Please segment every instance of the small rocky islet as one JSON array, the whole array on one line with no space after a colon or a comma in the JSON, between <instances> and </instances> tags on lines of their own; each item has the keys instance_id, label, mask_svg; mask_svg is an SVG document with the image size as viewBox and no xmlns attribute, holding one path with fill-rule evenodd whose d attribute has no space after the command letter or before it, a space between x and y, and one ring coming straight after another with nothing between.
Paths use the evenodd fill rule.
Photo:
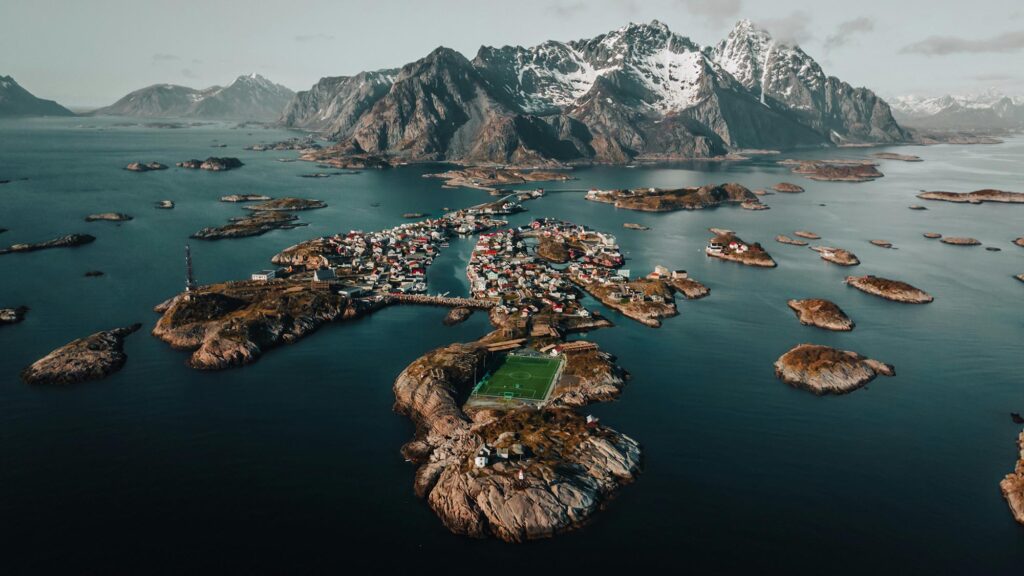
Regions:
<instances>
[{"instance_id":1,"label":"small rocky islet","mask_svg":"<svg viewBox=\"0 0 1024 576\"><path fill-rule=\"evenodd\" d=\"M19 306L12 308L0 308L0 325L6 325L19 323L23 321L25 316L30 309L26 306Z\"/></svg>"},{"instance_id":2,"label":"small rocky islet","mask_svg":"<svg viewBox=\"0 0 1024 576\"><path fill-rule=\"evenodd\" d=\"M134 218L127 214L116 212L106 212L102 213L90 214L83 219L87 222L105 221L118 222L130 221Z\"/></svg>"},{"instance_id":3,"label":"small rocky islet","mask_svg":"<svg viewBox=\"0 0 1024 576\"><path fill-rule=\"evenodd\" d=\"M797 246L807 246L809 243L806 241L792 238L786 235L776 235L775 240L780 243Z\"/></svg>"},{"instance_id":4,"label":"small rocky islet","mask_svg":"<svg viewBox=\"0 0 1024 576\"><path fill-rule=\"evenodd\" d=\"M260 194L231 194L220 197L219 201L227 203L238 203L260 201L267 201L272 200L272 197Z\"/></svg>"},{"instance_id":5,"label":"small rocky islet","mask_svg":"<svg viewBox=\"0 0 1024 576\"><path fill-rule=\"evenodd\" d=\"M861 264L856 255L849 251L841 248L822 246L813 246L809 248L818 253L821 259L831 263L843 266L855 266Z\"/></svg>"},{"instance_id":6,"label":"small rocky islet","mask_svg":"<svg viewBox=\"0 0 1024 576\"><path fill-rule=\"evenodd\" d=\"M806 190L802 187L793 183L785 182L781 182L771 187L774 191L782 193L801 193Z\"/></svg>"},{"instance_id":7,"label":"small rocky islet","mask_svg":"<svg viewBox=\"0 0 1024 576\"><path fill-rule=\"evenodd\" d=\"M1018 454L1018 458L1014 470L1005 476L1000 483L1000 488L1015 520L1024 526L1024 430L1019 435L1017 440Z\"/></svg>"},{"instance_id":8,"label":"small rocky islet","mask_svg":"<svg viewBox=\"0 0 1024 576\"><path fill-rule=\"evenodd\" d=\"M130 326L98 332L86 337L75 340L53 351L28 367L20 374L25 383L43 385L69 385L102 378L121 369L128 358L123 351L123 344L126 337L140 328L142 324L135 324Z\"/></svg>"},{"instance_id":9,"label":"small rocky islet","mask_svg":"<svg viewBox=\"0 0 1024 576\"><path fill-rule=\"evenodd\" d=\"M923 304L932 302L934 298L926 292L904 282L870 275L864 276L848 276L843 282L863 292L896 302L915 304Z\"/></svg>"},{"instance_id":10,"label":"small rocky islet","mask_svg":"<svg viewBox=\"0 0 1024 576\"><path fill-rule=\"evenodd\" d=\"M885 160L893 160L907 162L923 162L922 158L918 156L887 152L878 152L872 154L872 157Z\"/></svg>"},{"instance_id":11,"label":"small rocky islet","mask_svg":"<svg viewBox=\"0 0 1024 576\"><path fill-rule=\"evenodd\" d=\"M132 162L125 166L124 170L136 172L144 172L164 170L168 169L168 166L155 161L151 162Z\"/></svg>"},{"instance_id":12,"label":"small rocky islet","mask_svg":"<svg viewBox=\"0 0 1024 576\"><path fill-rule=\"evenodd\" d=\"M789 166L792 172L813 180L843 182L868 182L884 176L877 168L877 164L870 161L846 160L784 160L777 162L781 165Z\"/></svg>"},{"instance_id":13,"label":"small rocky islet","mask_svg":"<svg viewBox=\"0 0 1024 576\"><path fill-rule=\"evenodd\" d=\"M154 203L154 207L158 209L169 210L175 208L175 203L170 200L161 200Z\"/></svg>"},{"instance_id":14,"label":"small rocky islet","mask_svg":"<svg viewBox=\"0 0 1024 576\"><path fill-rule=\"evenodd\" d=\"M757 242L749 244L740 239L733 231L718 229L711 229L717 235L710 239L704 252L709 256L718 259L736 262L749 266L764 268L775 268L777 264L767 251Z\"/></svg>"},{"instance_id":15,"label":"small rocky islet","mask_svg":"<svg viewBox=\"0 0 1024 576\"><path fill-rule=\"evenodd\" d=\"M940 242L948 245L965 246L975 246L982 245L980 241L974 238L968 237L945 236L941 238Z\"/></svg>"},{"instance_id":16,"label":"small rocky islet","mask_svg":"<svg viewBox=\"0 0 1024 576\"><path fill-rule=\"evenodd\" d=\"M205 160L193 159L177 162L175 166L188 169L194 169L217 172L227 171L239 168L245 165L237 158L231 157L209 157Z\"/></svg>"},{"instance_id":17,"label":"small rocky islet","mask_svg":"<svg viewBox=\"0 0 1024 576\"><path fill-rule=\"evenodd\" d=\"M774 364L776 377L789 385L809 391L817 395L834 394L846 394L862 387L873 380L879 375L894 376L896 371L891 365L865 357L857 353L814 344L799 344L782 355Z\"/></svg>"},{"instance_id":18,"label":"small rocky islet","mask_svg":"<svg viewBox=\"0 0 1024 576\"><path fill-rule=\"evenodd\" d=\"M792 299L786 303L795 313L801 324L836 331L849 331L856 327L854 323L839 306L829 300L821 299L806 299L802 300Z\"/></svg>"}]
</instances>

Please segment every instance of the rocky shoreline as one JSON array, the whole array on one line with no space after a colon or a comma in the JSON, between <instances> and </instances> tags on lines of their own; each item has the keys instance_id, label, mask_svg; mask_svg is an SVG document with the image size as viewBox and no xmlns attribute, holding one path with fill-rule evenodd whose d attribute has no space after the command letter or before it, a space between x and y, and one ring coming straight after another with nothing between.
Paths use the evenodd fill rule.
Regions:
<instances>
[{"instance_id":1,"label":"rocky shoreline","mask_svg":"<svg viewBox=\"0 0 1024 576\"><path fill-rule=\"evenodd\" d=\"M1017 444L1019 450L1018 459L1014 471L1008 474L1000 483L1000 488L1013 516L1018 523L1024 525L1024 432L1021 432L1018 437Z\"/></svg>"},{"instance_id":2,"label":"rocky shoreline","mask_svg":"<svg viewBox=\"0 0 1024 576\"><path fill-rule=\"evenodd\" d=\"M807 299L801 300L791 299L786 304L795 312L800 324L835 331L851 331L855 327L854 323L839 306L830 301L822 299Z\"/></svg>"},{"instance_id":3,"label":"rocky shoreline","mask_svg":"<svg viewBox=\"0 0 1024 576\"><path fill-rule=\"evenodd\" d=\"M130 326L96 333L84 338L75 340L53 351L24 370L20 376L28 384L43 384L68 385L102 378L121 369L128 358L123 351L123 342L126 337L140 328L140 323Z\"/></svg>"},{"instance_id":4,"label":"rocky shoreline","mask_svg":"<svg viewBox=\"0 0 1024 576\"><path fill-rule=\"evenodd\" d=\"M907 283L874 276L867 275L865 276L849 276L845 279L845 283L863 292L896 302L915 304L923 304L932 302L934 298L929 294Z\"/></svg>"},{"instance_id":5,"label":"rocky shoreline","mask_svg":"<svg viewBox=\"0 0 1024 576\"><path fill-rule=\"evenodd\" d=\"M849 393L862 387L879 375L894 376L896 372L892 366L863 356L857 353L813 344L799 344L781 356L774 364L776 377L789 385L809 391L817 395Z\"/></svg>"}]
</instances>

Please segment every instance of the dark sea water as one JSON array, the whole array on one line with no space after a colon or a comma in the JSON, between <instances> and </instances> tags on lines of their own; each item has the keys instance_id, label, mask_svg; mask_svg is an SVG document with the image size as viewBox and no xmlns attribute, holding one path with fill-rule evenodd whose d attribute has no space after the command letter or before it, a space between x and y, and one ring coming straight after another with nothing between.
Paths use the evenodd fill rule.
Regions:
<instances>
[{"instance_id":1,"label":"dark sea water","mask_svg":"<svg viewBox=\"0 0 1024 576\"><path fill-rule=\"evenodd\" d=\"M519 546L452 536L412 490L412 468L398 453L414 428L392 412L392 382L405 365L433 347L474 339L489 329L482 314L457 327L442 327L443 309L395 307L353 323L328 326L295 345L273 350L252 366L210 374L187 369L185 357L147 334L157 317L151 307L184 287L183 245L190 233L244 212L216 199L231 192L322 198L330 207L299 214L310 226L242 240L191 243L200 283L245 278L281 249L307 238L350 229L375 229L400 224L403 212L431 212L485 201L480 191L443 189L426 165L317 180L297 176L319 170L311 164L276 162L295 152L245 152L241 146L290 136L284 132L219 124L181 129L118 127L113 119L0 121L0 179L14 180L0 188L0 244L39 241L70 232L91 232L98 241L82 248L0 256L0 306L30 305L25 322L0 329L0 572L15 574L74 573L109 574L240 572L260 573L363 572L605 573L662 568L696 572L987 574L1024 574L1024 528L1014 522L997 486L1017 458L1010 412L1024 412L1024 285L1011 277L1024 271L1024 250L1010 243L1024 232L1024 206L928 204L928 211L908 211L919 189L971 190L988 187L1024 191L1024 138L996 146L944 146L893 149L923 156L925 163L882 162L883 179L865 184L811 183L770 162L628 169L601 167L577 170L578 180L551 185L549 189L674 186L735 181L755 189L786 179L806 186L806 194L767 196L768 212L733 208L664 214L626 212L583 200L583 192L551 192L513 222L551 215L616 233L635 276L658 264L685 269L712 289L709 299L679 303L680 315L651 330L605 309L618 326L589 335L634 375L619 401L587 409L645 446L645 472L587 527L572 534ZM776 381L771 363L800 341L852 349L895 365L898 373L844 397L816 397ZM17 377L23 367L73 338L134 322L147 326L126 341L126 368L107 379L64 388L26 386ZM780 267L766 271L704 258L708 226L729 228L769 249ZM847 273L895 277L929 291L937 300L926 306L898 305L857 292L841 283ZM852 333L832 333L798 325L785 300L798 297L824 297L839 303L858 324ZM130 160L173 162L208 155L239 156L247 166L221 174L176 169L140 174L120 170ZM464 267L473 243L456 240L428 272L431 291L466 292ZM863 263L853 270L826 264L808 249L777 244L774 235L813 229L825 243L853 250ZM927 231L975 237L1002 252L944 245L920 236ZM83 216L99 211L127 211L134 221L85 223ZM864 157L864 150L806 152L799 157ZM648 224L650 232L622 230L623 221ZM870 246L874 237L893 241L897 251ZM162 198L176 201L174 211L151 207ZM98 279L81 276L93 268L107 273Z\"/></svg>"}]
</instances>

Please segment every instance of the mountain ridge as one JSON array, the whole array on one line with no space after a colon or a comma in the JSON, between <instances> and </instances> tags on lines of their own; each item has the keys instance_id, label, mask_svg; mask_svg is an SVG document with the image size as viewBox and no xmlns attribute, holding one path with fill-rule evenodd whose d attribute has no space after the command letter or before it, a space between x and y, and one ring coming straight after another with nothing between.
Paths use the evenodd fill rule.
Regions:
<instances>
[{"instance_id":1,"label":"mountain ridge","mask_svg":"<svg viewBox=\"0 0 1024 576\"><path fill-rule=\"evenodd\" d=\"M0 76L0 117L68 116L75 116L74 112L62 106L55 101L38 98L18 84L13 77L9 76Z\"/></svg>"},{"instance_id":2,"label":"mountain ridge","mask_svg":"<svg viewBox=\"0 0 1024 576\"><path fill-rule=\"evenodd\" d=\"M741 20L726 39L714 46L703 47L658 21L630 25L591 38L564 42L551 40L534 46L481 47L472 60L444 46L400 68L322 79L308 91L298 91L280 119L285 126L322 132L350 151L395 157L403 161L528 162L625 162L648 158L704 158L724 155L739 149L903 142L911 136L895 122L885 101L866 88L856 88L824 73L820 66L798 47L780 43L748 20Z\"/></svg>"},{"instance_id":3,"label":"mountain ridge","mask_svg":"<svg viewBox=\"0 0 1024 576\"><path fill-rule=\"evenodd\" d=\"M295 93L282 85L276 84L257 74L241 75L226 87L214 86L202 89L172 84L155 84L131 92L111 105L91 111L88 115L104 115L150 117L179 117L270 121L279 119L282 111Z\"/></svg>"}]
</instances>

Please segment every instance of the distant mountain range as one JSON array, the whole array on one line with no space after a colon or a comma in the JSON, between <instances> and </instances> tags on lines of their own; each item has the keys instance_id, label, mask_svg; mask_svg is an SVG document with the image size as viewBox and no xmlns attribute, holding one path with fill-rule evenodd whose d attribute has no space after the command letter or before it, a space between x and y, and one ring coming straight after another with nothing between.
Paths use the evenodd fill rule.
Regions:
<instances>
[{"instance_id":1,"label":"distant mountain range","mask_svg":"<svg viewBox=\"0 0 1024 576\"><path fill-rule=\"evenodd\" d=\"M911 136L894 121L889 106L872 92L826 75L818 64L797 46L778 41L748 20L742 20L717 46L703 47L658 22L632 24L595 38L564 43L551 41L532 47L481 47L473 61L445 47L401 68L360 73L354 76L324 78L309 90L297 93L280 119L286 126L323 132L354 152L388 155L410 160L451 160L526 164L553 161L628 162L632 160L713 157L738 149L902 142Z\"/></svg>"},{"instance_id":2,"label":"distant mountain range","mask_svg":"<svg viewBox=\"0 0 1024 576\"><path fill-rule=\"evenodd\" d=\"M56 116L73 116L74 113L53 101L38 98L23 88L10 76L0 76L0 117Z\"/></svg>"},{"instance_id":3,"label":"distant mountain range","mask_svg":"<svg viewBox=\"0 0 1024 576\"><path fill-rule=\"evenodd\" d=\"M892 107L895 116L902 122L912 127L953 130L1024 130L1024 97L1011 97L994 90L989 90L980 94L966 95L947 95L936 97L904 96L893 99Z\"/></svg>"},{"instance_id":4,"label":"distant mountain range","mask_svg":"<svg viewBox=\"0 0 1024 576\"><path fill-rule=\"evenodd\" d=\"M257 74L252 74L239 77L227 87L216 86L200 90L178 85L166 84L154 85L132 92L111 105L91 112L90 115L102 115L152 117L174 117L220 119L264 121L275 121L294 96L294 92L284 86L276 84Z\"/></svg>"}]
</instances>

